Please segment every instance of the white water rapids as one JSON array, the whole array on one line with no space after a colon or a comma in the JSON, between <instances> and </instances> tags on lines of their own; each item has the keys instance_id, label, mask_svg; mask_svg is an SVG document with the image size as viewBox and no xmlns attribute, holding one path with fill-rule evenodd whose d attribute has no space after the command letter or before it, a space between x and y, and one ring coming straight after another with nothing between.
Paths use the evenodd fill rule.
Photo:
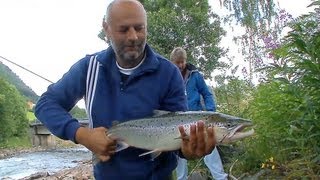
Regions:
<instances>
[{"instance_id":1,"label":"white water rapids","mask_svg":"<svg viewBox=\"0 0 320 180\"><path fill-rule=\"evenodd\" d=\"M0 159L0 180L5 179L20 179L29 176L38 172L48 172L51 174L63 169L75 167L79 161L84 160L90 159L92 155L87 149L83 148L71 148L67 149L58 149L45 151L25 153L20 154L13 157L8 158L4 159Z\"/></svg>"}]
</instances>

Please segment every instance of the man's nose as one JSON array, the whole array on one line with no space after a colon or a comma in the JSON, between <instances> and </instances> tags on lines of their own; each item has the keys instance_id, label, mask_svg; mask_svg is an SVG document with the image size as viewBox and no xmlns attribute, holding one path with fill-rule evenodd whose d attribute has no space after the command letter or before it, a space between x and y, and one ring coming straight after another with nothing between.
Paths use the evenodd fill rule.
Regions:
<instances>
[{"instance_id":1,"label":"man's nose","mask_svg":"<svg viewBox=\"0 0 320 180\"><path fill-rule=\"evenodd\" d=\"M127 35L129 40L134 40L138 39L137 33L135 29L132 27L131 26L128 30Z\"/></svg>"}]
</instances>

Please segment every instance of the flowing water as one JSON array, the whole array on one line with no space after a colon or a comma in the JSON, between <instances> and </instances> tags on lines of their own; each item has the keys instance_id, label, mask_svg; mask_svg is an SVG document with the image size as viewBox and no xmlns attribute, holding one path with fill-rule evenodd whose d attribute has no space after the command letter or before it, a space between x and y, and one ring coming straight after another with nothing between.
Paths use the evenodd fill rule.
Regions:
<instances>
[{"instance_id":1,"label":"flowing water","mask_svg":"<svg viewBox=\"0 0 320 180\"><path fill-rule=\"evenodd\" d=\"M37 152L23 153L10 158L0 160L0 180L5 179L19 179L33 174L39 172L47 172L51 174L58 171L63 169L75 167L80 160L86 160L91 158L91 152L84 148L70 148L68 149L59 149Z\"/></svg>"}]
</instances>

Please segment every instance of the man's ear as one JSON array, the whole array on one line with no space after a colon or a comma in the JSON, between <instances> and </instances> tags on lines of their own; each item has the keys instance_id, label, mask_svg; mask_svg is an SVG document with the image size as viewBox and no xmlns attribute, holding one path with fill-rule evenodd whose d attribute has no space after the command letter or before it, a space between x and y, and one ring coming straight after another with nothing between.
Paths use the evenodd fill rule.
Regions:
<instances>
[{"instance_id":1,"label":"man's ear","mask_svg":"<svg viewBox=\"0 0 320 180\"><path fill-rule=\"evenodd\" d=\"M107 33L108 27L107 22L104 20L103 19L102 25L104 34L104 38L107 43L109 38L108 37L108 31Z\"/></svg>"},{"instance_id":2,"label":"man's ear","mask_svg":"<svg viewBox=\"0 0 320 180\"><path fill-rule=\"evenodd\" d=\"M107 22L105 21L103 21L102 24L103 29L105 34L107 34L108 26Z\"/></svg>"}]
</instances>

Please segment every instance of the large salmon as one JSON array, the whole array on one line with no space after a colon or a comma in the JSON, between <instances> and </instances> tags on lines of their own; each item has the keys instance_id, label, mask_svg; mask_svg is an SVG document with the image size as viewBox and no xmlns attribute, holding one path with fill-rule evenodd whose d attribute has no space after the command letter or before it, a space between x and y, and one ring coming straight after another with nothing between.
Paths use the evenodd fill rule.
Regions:
<instances>
[{"instance_id":1,"label":"large salmon","mask_svg":"<svg viewBox=\"0 0 320 180\"><path fill-rule=\"evenodd\" d=\"M181 145L181 141L180 133L178 129L179 125L183 125L187 134L190 134L190 125L195 123L200 120L204 121L206 126L213 126L217 143L228 143L248 137L254 134L254 130L253 129L243 132L244 128L252 125L252 122L248 120L216 112L204 111L171 112L163 111L155 111L155 115L151 117L133 120L117 124L112 127L107 131L107 135L117 139L118 145L117 152L130 146L143 149L150 150L150 151L141 155L142 156L151 153L156 157L163 151L169 151L178 150Z\"/></svg>"}]
</instances>

